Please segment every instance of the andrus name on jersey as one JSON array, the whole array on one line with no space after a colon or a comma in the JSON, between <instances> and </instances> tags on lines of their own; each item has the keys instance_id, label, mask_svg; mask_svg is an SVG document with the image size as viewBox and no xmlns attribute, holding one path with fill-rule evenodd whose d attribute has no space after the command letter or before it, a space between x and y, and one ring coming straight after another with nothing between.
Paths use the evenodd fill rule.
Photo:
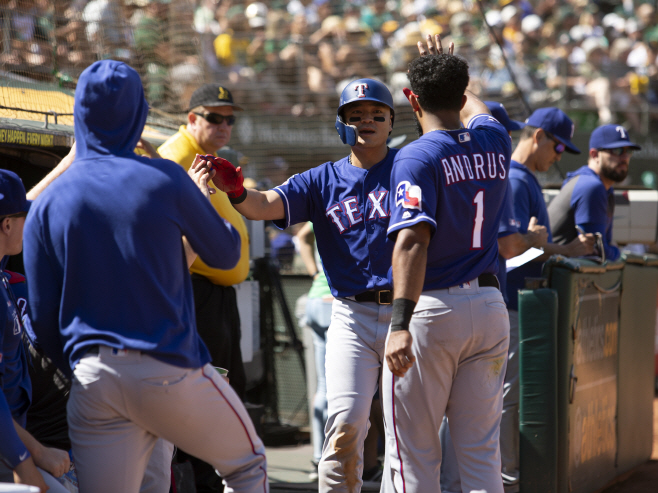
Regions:
<instances>
[{"instance_id":1,"label":"andrus name on jersey","mask_svg":"<svg viewBox=\"0 0 658 493\"><path fill-rule=\"evenodd\" d=\"M441 159L442 166L446 181L446 185L466 181L496 179L505 180L507 171L505 167L506 159L504 154L498 153L488 152L484 154L478 153L472 155L473 162L471 165L471 159L466 154L460 154Z\"/></svg>"},{"instance_id":2,"label":"andrus name on jersey","mask_svg":"<svg viewBox=\"0 0 658 493\"><path fill-rule=\"evenodd\" d=\"M364 212L359 204L357 196L351 196L334 205L330 206L326 211L326 215L333 223L341 234L350 228L362 222L364 217ZM387 202L385 199L388 193L387 189L369 192L365 211L367 214L366 221L389 217L390 211L385 209Z\"/></svg>"}]
</instances>

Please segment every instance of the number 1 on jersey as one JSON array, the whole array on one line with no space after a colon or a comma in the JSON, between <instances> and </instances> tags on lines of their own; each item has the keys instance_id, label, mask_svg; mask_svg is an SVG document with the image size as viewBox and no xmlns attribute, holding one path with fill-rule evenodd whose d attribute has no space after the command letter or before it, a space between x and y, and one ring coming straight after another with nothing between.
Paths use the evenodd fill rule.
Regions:
<instances>
[{"instance_id":1,"label":"number 1 on jersey","mask_svg":"<svg viewBox=\"0 0 658 493\"><path fill-rule=\"evenodd\" d=\"M479 190L475 196L472 202L476 207L476 211L472 235L472 249L482 249L482 229L484 218L484 190Z\"/></svg>"}]
</instances>

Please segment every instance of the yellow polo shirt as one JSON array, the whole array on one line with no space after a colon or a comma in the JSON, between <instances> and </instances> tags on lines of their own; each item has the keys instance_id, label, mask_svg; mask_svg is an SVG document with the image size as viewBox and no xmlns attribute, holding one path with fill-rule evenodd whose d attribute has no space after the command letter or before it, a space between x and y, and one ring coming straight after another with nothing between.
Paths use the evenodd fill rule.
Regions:
<instances>
[{"instance_id":1,"label":"yellow polo shirt","mask_svg":"<svg viewBox=\"0 0 658 493\"><path fill-rule=\"evenodd\" d=\"M229 221L239 233L241 240L241 254L237 266L229 270L216 269L209 267L198 257L191 267L190 271L208 278L214 284L225 286L229 286L241 283L245 280L249 272L249 239L245 222L240 213L236 211L230 202L226 193L217 190L212 183L208 184L217 191L210 196L211 203L220 216ZM206 154L183 124L177 133L172 136L157 149L162 157L176 162L188 170L194 160L196 154ZM223 248L220 244L216 248Z\"/></svg>"}]
</instances>

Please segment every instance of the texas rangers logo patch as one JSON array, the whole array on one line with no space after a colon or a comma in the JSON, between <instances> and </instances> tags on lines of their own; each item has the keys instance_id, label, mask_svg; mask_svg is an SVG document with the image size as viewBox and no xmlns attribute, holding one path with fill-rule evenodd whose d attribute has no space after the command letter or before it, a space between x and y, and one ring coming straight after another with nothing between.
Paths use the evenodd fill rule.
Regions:
<instances>
[{"instance_id":1,"label":"texas rangers logo patch","mask_svg":"<svg viewBox=\"0 0 658 493\"><path fill-rule=\"evenodd\" d=\"M420 186L412 185L407 181L402 181L397 185L396 192L396 206L402 205L403 208L422 210L422 192Z\"/></svg>"}]
</instances>

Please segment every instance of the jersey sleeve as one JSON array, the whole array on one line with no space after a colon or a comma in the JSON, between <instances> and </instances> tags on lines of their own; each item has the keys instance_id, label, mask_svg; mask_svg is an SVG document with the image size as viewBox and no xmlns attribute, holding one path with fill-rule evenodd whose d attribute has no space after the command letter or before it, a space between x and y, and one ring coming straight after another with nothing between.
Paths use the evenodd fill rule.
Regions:
<instances>
[{"instance_id":1,"label":"jersey sleeve","mask_svg":"<svg viewBox=\"0 0 658 493\"><path fill-rule=\"evenodd\" d=\"M399 230L410 227L421 222L427 222L430 226L433 235L437 225L436 219L437 195L439 188L436 182L436 176L427 165L415 158L397 159L392 169L390 190L395 192L389 197L389 205L391 213L387 234L390 239L394 239Z\"/></svg>"},{"instance_id":2,"label":"jersey sleeve","mask_svg":"<svg viewBox=\"0 0 658 493\"><path fill-rule=\"evenodd\" d=\"M574 209L574 217L575 223L587 233L600 233L602 236L606 259L615 260L620 256L620 252L618 248L611 244L612 238L612 228L607 228L608 220L608 194L604 187L597 184L593 186L589 182L588 186L576 186L572 196L572 206Z\"/></svg>"},{"instance_id":3,"label":"jersey sleeve","mask_svg":"<svg viewBox=\"0 0 658 493\"><path fill-rule=\"evenodd\" d=\"M519 232L518 224L514 214L514 205L511 185L508 180L505 196L502 207L503 207L500 223L499 222L498 237L501 238Z\"/></svg>"},{"instance_id":4,"label":"jersey sleeve","mask_svg":"<svg viewBox=\"0 0 658 493\"><path fill-rule=\"evenodd\" d=\"M199 190L193 181L181 167L176 165L176 172L185 176L179 179L179 183L176 189L179 193L181 221L182 233L203 262L210 267L218 269L231 269L235 267L240 259L241 249L241 238L237 230L225 219L219 215L210 202ZM33 294L30 290L30 299Z\"/></svg>"},{"instance_id":5,"label":"jersey sleeve","mask_svg":"<svg viewBox=\"0 0 658 493\"><path fill-rule=\"evenodd\" d=\"M523 234L527 233L527 228L530 220L531 194L527 183L520 179L511 178L509 184L510 185L514 211L514 216L519 232Z\"/></svg>"},{"instance_id":6,"label":"jersey sleeve","mask_svg":"<svg viewBox=\"0 0 658 493\"><path fill-rule=\"evenodd\" d=\"M0 460L7 465L10 469L14 469L16 466L29 457L29 453L16 432L13 421L11 411L3 391L4 385L4 368L2 348L3 348L4 326L0 331L0 436L3 436L0 440Z\"/></svg>"},{"instance_id":7,"label":"jersey sleeve","mask_svg":"<svg viewBox=\"0 0 658 493\"><path fill-rule=\"evenodd\" d=\"M287 180L282 184L272 189L278 193L283 202L285 217L282 219L274 220L273 223L276 227L283 230L294 224L311 220L309 212L312 208L311 197L312 176L310 170L303 173L294 175Z\"/></svg>"},{"instance_id":8,"label":"jersey sleeve","mask_svg":"<svg viewBox=\"0 0 658 493\"><path fill-rule=\"evenodd\" d=\"M509 152L511 155L511 138L502 124L492 116L488 114L481 114L473 117L467 124L467 128L472 130L476 129L483 130L489 130L497 134L496 140L500 139L501 143Z\"/></svg>"}]
</instances>

